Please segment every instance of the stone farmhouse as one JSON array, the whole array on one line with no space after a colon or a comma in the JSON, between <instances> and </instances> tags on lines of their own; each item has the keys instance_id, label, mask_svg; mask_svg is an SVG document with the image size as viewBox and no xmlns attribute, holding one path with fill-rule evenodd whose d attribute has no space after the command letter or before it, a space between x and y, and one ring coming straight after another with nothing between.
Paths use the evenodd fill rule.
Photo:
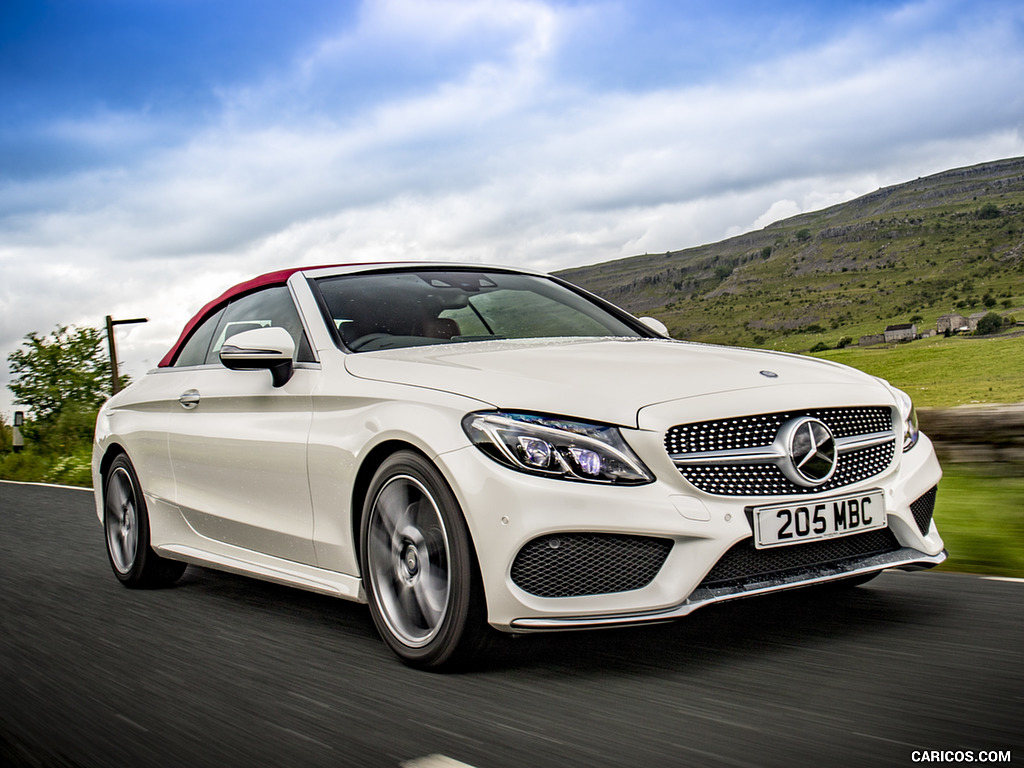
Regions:
<instances>
[{"instance_id":1,"label":"stone farmhouse","mask_svg":"<svg viewBox=\"0 0 1024 768\"><path fill-rule=\"evenodd\" d=\"M887 326L884 332L884 341L887 343L894 343L904 341L913 341L917 336L917 328L916 324L911 323L909 324L899 324Z\"/></svg>"},{"instance_id":2,"label":"stone farmhouse","mask_svg":"<svg viewBox=\"0 0 1024 768\"><path fill-rule=\"evenodd\" d=\"M968 318L958 313L952 313L940 316L937 321L937 329L938 333L950 333L965 332L969 330Z\"/></svg>"},{"instance_id":3,"label":"stone farmhouse","mask_svg":"<svg viewBox=\"0 0 1024 768\"><path fill-rule=\"evenodd\" d=\"M871 346L876 344L905 342L940 334L972 333L976 331L980 320L985 317L988 311L975 312L967 317L959 313L944 314L937 319L936 330L929 329L919 334L915 323L888 325L883 333L866 335L859 337L859 346ZM1018 322L1017 325L1024 325L1024 322Z\"/></svg>"},{"instance_id":4,"label":"stone farmhouse","mask_svg":"<svg viewBox=\"0 0 1024 768\"><path fill-rule=\"evenodd\" d=\"M861 336L859 340L859 346L871 346L877 344L885 343L885 338L884 334L871 334L867 335Z\"/></svg>"}]
</instances>

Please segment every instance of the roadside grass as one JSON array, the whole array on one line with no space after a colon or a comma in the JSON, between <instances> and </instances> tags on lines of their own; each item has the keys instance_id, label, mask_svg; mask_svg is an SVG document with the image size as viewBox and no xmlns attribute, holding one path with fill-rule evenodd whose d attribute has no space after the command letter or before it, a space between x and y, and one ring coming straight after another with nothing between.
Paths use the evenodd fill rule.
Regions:
<instances>
[{"instance_id":1,"label":"roadside grass","mask_svg":"<svg viewBox=\"0 0 1024 768\"><path fill-rule=\"evenodd\" d=\"M950 556L939 570L1024 578L1024 480L1018 468L1015 474L1008 465L944 464L944 477L939 485L934 518Z\"/></svg>"},{"instance_id":2,"label":"roadside grass","mask_svg":"<svg viewBox=\"0 0 1024 768\"><path fill-rule=\"evenodd\" d=\"M34 482L85 487L90 487L92 483L91 470L91 444L86 444L72 449L62 455L39 451L33 446L20 453L0 453L0 479L25 482Z\"/></svg>"},{"instance_id":3,"label":"roadside grass","mask_svg":"<svg viewBox=\"0 0 1024 768\"><path fill-rule=\"evenodd\" d=\"M842 363L883 378L909 393L917 406L943 408L972 403L1011 403L1024 402L1024 334L988 337L935 337L902 344L871 347L850 347L816 353L814 356Z\"/></svg>"}]
</instances>

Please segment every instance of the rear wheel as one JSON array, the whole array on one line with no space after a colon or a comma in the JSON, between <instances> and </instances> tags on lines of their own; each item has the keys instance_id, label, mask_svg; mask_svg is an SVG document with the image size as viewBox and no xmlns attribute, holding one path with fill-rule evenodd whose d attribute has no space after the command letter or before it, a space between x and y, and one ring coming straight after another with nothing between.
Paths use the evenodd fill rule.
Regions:
<instances>
[{"instance_id":1,"label":"rear wheel","mask_svg":"<svg viewBox=\"0 0 1024 768\"><path fill-rule=\"evenodd\" d=\"M403 450L386 459L372 480L364 506L361 529L361 566L373 620L384 641L405 663L416 667L434 669L462 664L476 654L488 632L482 589L467 528L456 498L436 468L420 454Z\"/></svg>"},{"instance_id":2,"label":"rear wheel","mask_svg":"<svg viewBox=\"0 0 1024 768\"><path fill-rule=\"evenodd\" d=\"M130 460L123 453L113 461L106 475L104 486L104 521L108 558L115 575L125 586L132 588L154 588L168 585L179 579L187 564L162 558L151 549L148 512L138 479Z\"/></svg>"}]
</instances>

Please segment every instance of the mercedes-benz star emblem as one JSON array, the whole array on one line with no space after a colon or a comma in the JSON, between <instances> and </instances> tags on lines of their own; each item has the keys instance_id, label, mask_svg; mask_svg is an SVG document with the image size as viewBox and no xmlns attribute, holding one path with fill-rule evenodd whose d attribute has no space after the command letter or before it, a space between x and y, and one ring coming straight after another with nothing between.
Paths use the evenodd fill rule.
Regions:
<instances>
[{"instance_id":1,"label":"mercedes-benz star emblem","mask_svg":"<svg viewBox=\"0 0 1024 768\"><path fill-rule=\"evenodd\" d=\"M815 487L823 484L831 478L836 469L837 449L834 437L830 430L823 422L811 417L799 417L787 421L780 429L778 437L785 447L786 458L781 465L782 472L792 481L803 487Z\"/></svg>"}]
</instances>

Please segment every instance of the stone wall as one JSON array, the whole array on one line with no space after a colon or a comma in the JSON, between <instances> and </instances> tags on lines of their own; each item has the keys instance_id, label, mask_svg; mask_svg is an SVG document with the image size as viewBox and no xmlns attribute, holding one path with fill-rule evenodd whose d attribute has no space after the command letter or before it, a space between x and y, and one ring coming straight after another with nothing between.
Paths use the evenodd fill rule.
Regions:
<instances>
[{"instance_id":1,"label":"stone wall","mask_svg":"<svg viewBox=\"0 0 1024 768\"><path fill-rule=\"evenodd\" d=\"M962 406L951 409L918 409L921 429L932 440L941 461L952 462L1005 462L1024 465L1024 403L1009 405L978 405Z\"/></svg>"}]
</instances>

